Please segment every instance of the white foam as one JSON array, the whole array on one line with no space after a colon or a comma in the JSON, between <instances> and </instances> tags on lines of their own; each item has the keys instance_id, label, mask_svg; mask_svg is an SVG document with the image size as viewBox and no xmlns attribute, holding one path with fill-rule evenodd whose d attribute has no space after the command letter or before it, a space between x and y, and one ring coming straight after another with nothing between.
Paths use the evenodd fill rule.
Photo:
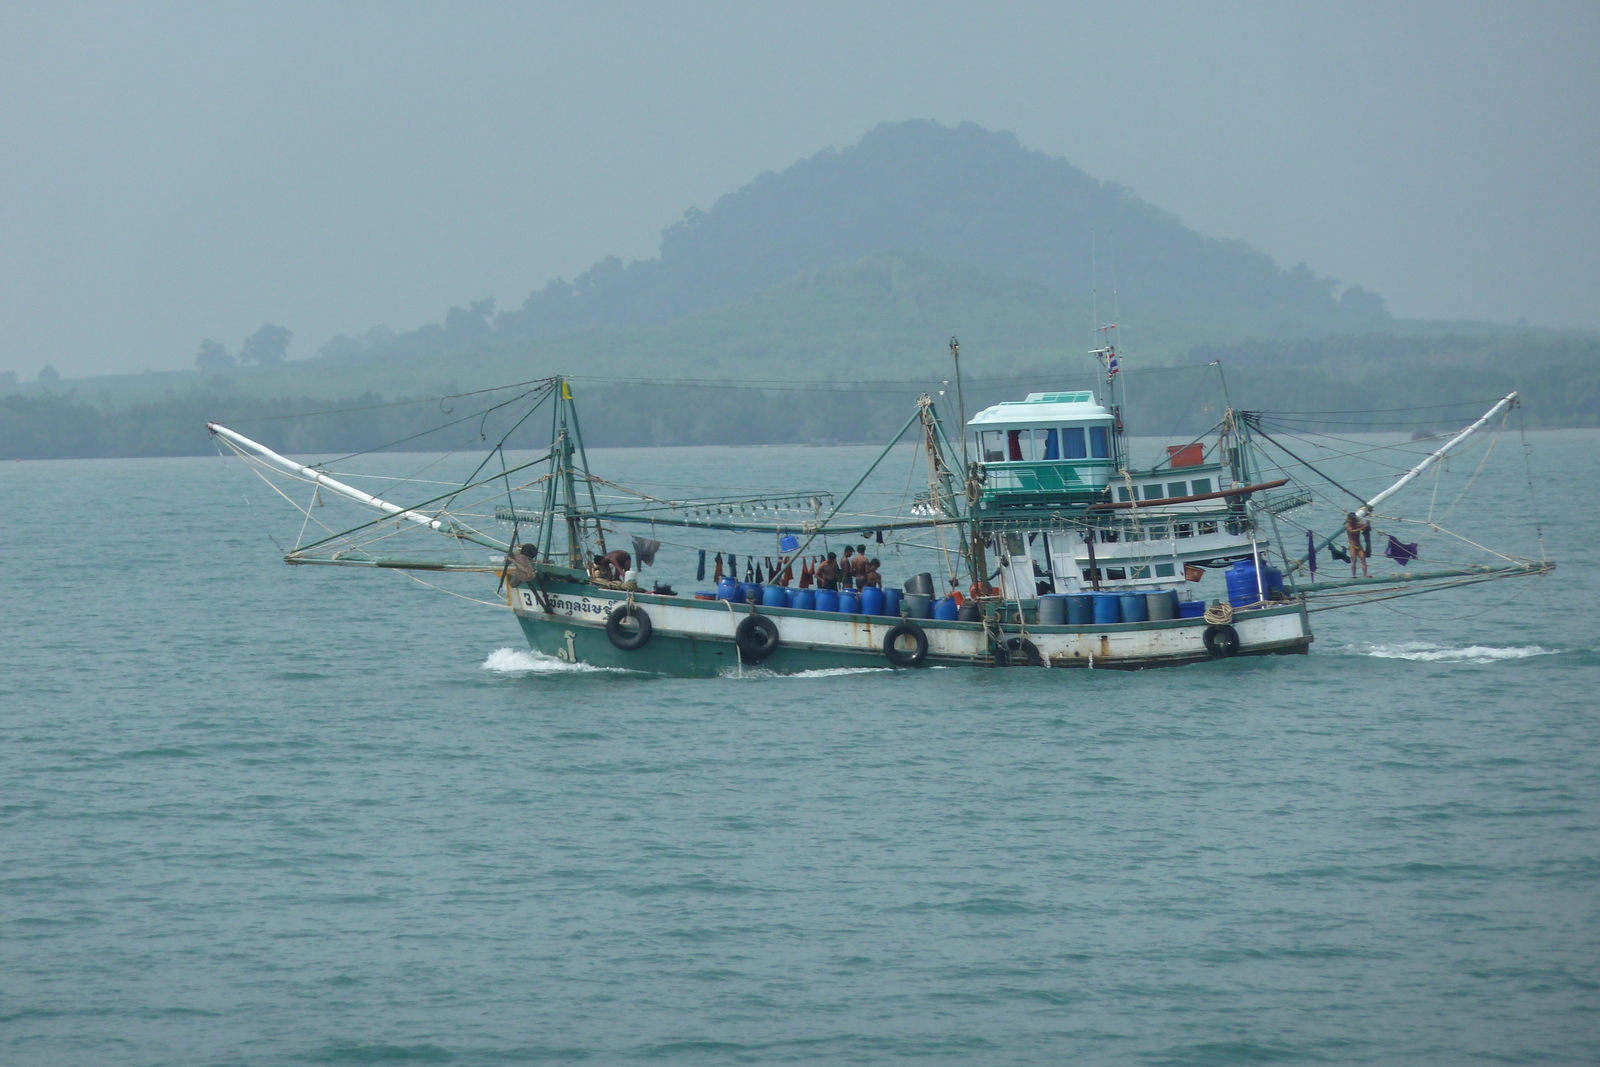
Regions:
<instances>
[{"instance_id":1,"label":"white foam","mask_svg":"<svg viewBox=\"0 0 1600 1067\"><path fill-rule=\"evenodd\" d=\"M486 670L507 674L540 674L621 671L617 668L603 668L581 663L573 664L549 655L526 649L503 647L489 654L481 666Z\"/></svg>"},{"instance_id":2,"label":"white foam","mask_svg":"<svg viewBox=\"0 0 1600 1067\"><path fill-rule=\"evenodd\" d=\"M792 673L781 673L762 667L746 667L730 666L719 671L721 677L750 679L759 678L810 679L862 675L866 674L890 672L893 668L883 667L865 667L851 668L847 667L816 669Z\"/></svg>"},{"instance_id":3,"label":"white foam","mask_svg":"<svg viewBox=\"0 0 1600 1067\"><path fill-rule=\"evenodd\" d=\"M1556 650L1535 646L1501 647L1474 645L1458 648L1451 648L1426 642L1415 641L1390 644L1350 645L1336 650L1344 654L1361 655L1386 659L1399 659L1420 662L1484 664L1500 661L1523 659L1537 656L1558 654Z\"/></svg>"}]
</instances>

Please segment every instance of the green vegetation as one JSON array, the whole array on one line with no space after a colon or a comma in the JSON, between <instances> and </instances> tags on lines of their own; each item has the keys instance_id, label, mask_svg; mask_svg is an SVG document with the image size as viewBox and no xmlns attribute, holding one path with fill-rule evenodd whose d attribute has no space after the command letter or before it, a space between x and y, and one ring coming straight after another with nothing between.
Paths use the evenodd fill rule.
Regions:
<instances>
[{"instance_id":1,"label":"green vegetation","mask_svg":"<svg viewBox=\"0 0 1600 1067\"><path fill-rule=\"evenodd\" d=\"M1216 372L1194 368L1221 359L1238 407L1341 412L1483 401L1521 387L1534 425L1600 425L1600 342L1592 335L1479 324L1396 321L1377 296L1298 267L1287 271L1243 244L1203 237L1115 184L1097 182L1065 161L1024 150L1010 134L913 122L879 127L853 148L824 152L758 179L664 231L660 257L638 263L602 262L570 284L557 279L508 312L488 299L450 310L441 322L399 335L381 327L330 342L314 360L283 361L289 330L269 323L246 340L236 359L214 340L201 341L195 370L37 383L0 402L0 457L175 455L207 451L203 422L220 421L287 451L336 454L404 439L408 448L474 445L478 430L464 424L423 439L412 436L452 419L436 404L377 407L383 402L481 389L560 373L579 376L590 441L600 444L759 443L880 440L899 425L912 398L950 376L946 345L953 332L962 340L969 410L1034 389L1057 388L1093 369L1084 352L1095 345L1092 264L1100 262L1098 318L1118 318L1133 433L1193 433L1216 416ZM778 388L782 382L882 383L828 390ZM525 427L514 443L538 444L544 432ZM1341 415L1343 426L1376 425Z\"/></svg>"}]
</instances>

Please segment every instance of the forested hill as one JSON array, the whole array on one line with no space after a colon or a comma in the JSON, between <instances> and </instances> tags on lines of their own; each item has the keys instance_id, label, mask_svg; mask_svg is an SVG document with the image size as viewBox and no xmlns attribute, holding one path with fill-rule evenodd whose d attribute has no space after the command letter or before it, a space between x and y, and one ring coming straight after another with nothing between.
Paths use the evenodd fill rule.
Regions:
<instances>
[{"instance_id":1,"label":"forested hill","mask_svg":"<svg viewBox=\"0 0 1600 1067\"><path fill-rule=\"evenodd\" d=\"M1122 307L1194 321L1222 321L1296 335L1373 327L1384 317L1381 299L1356 289L1346 290L1302 267L1286 271L1242 242L1207 238L1115 183L1097 181L1067 161L1023 148L1013 135L967 124L951 129L927 120L880 125L851 148L823 151L778 173L765 173L704 212L692 210L662 234L660 257L624 265L614 257L598 264L572 284L554 281L496 324L507 333L538 333L599 324L652 324L739 300L794 277L895 248L920 252L1045 285L1065 296L1082 299L1092 284L1095 232L1104 282L1115 259Z\"/></svg>"}]
</instances>

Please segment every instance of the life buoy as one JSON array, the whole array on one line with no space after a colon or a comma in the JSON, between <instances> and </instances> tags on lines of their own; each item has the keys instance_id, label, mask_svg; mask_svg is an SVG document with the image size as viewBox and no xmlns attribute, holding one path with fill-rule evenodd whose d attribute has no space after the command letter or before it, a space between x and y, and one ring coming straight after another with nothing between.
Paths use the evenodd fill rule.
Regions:
<instances>
[{"instance_id":1,"label":"life buoy","mask_svg":"<svg viewBox=\"0 0 1600 1067\"><path fill-rule=\"evenodd\" d=\"M920 667L926 659L928 650L928 639L922 628L913 622L906 620L891 628L885 636L883 644L884 654L891 664L897 667ZM909 649L900 648L899 641L908 637L913 641L913 647Z\"/></svg>"},{"instance_id":2,"label":"life buoy","mask_svg":"<svg viewBox=\"0 0 1600 1067\"><path fill-rule=\"evenodd\" d=\"M743 662L758 663L768 657L779 646L779 632L776 624L769 616L753 613L742 620L736 630L735 642Z\"/></svg>"},{"instance_id":3,"label":"life buoy","mask_svg":"<svg viewBox=\"0 0 1600 1067\"><path fill-rule=\"evenodd\" d=\"M1029 666L1044 666L1044 660L1036 645L1029 638L1013 637L1001 643L996 644L994 652L996 666L1007 666L1018 665L1019 661Z\"/></svg>"},{"instance_id":4,"label":"life buoy","mask_svg":"<svg viewBox=\"0 0 1600 1067\"><path fill-rule=\"evenodd\" d=\"M1203 643L1208 652L1218 658L1229 658L1239 651L1241 643L1238 633L1233 626L1226 624L1208 625L1203 634Z\"/></svg>"},{"instance_id":5,"label":"life buoy","mask_svg":"<svg viewBox=\"0 0 1600 1067\"><path fill-rule=\"evenodd\" d=\"M652 623L644 609L636 605L624 603L614 608L606 617L606 631L608 638L614 646L623 651L635 651L647 644L652 634ZM623 622L631 618L636 629L630 630L624 629Z\"/></svg>"}]
</instances>

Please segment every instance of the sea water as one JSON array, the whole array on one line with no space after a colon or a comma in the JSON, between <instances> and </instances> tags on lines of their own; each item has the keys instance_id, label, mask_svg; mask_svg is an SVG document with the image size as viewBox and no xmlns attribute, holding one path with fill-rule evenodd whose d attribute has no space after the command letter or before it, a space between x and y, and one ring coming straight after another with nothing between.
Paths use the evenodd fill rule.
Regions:
<instances>
[{"instance_id":1,"label":"sea water","mask_svg":"<svg viewBox=\"0 0 1600 1067\"><path fill-rule=\"evenodd\" d=\"M240 467L214 459L9 463L0 470L0 841L0 1063L21 1064L990 1063L994 1064L1591 1063L1600 1058L1600 551L1600 433L1533 434L1535 486L1557 575L1315 615L1312 653L1143 672L1023 670L836 671L679 681L568 665L530 653L487 582L440 592L396 573L283 567L278 550L302 518ZM589 457L608 478L847 487L873 449L611 451ZM1531 542L1530 489L1516 448L1495 455L1462 528ZM654 572L693 586L692 538L657 530L668 543Z\"/></svg>"}]
</instances>

